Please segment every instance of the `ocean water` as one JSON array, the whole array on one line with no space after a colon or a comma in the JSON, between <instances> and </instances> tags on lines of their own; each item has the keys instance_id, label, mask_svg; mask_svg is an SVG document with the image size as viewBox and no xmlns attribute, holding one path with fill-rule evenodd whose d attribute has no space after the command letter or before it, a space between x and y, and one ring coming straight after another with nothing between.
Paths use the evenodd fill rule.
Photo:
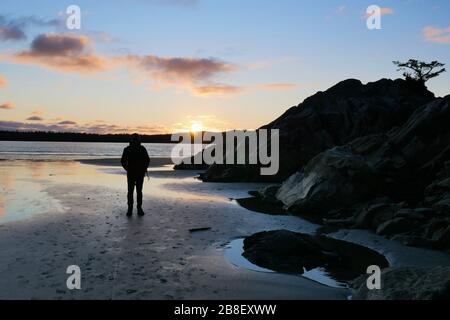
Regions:
<instances>
[{"instance_id":1,"label":"ocean water","mask_svg":"<svg viewBox=\"0 0 450 320\"><path fill-rule=\"evenodd\" d=\"M106 143L84 142L54 142L0 141L0 160L14 160L18 159L29 160L68 160L81 159L104 158L116 158L121 156L123 149L129 144L123 143ZM151 157L170 158L172 149L176 144L158 144L153 143L149 144L144 144L150 156Z\"/></svg>"}]
</instances>

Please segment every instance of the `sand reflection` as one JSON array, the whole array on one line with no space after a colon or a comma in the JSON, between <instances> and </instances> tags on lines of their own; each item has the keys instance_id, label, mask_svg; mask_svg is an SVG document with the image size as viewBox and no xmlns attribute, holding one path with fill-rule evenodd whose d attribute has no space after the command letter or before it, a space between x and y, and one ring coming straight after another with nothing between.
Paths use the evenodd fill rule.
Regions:
<instances>
[{"instance_id":1,"label":"sand reflection","mask_svg":"<svg viewBox=\"0 0 450 320\"><path fill-rule=\"evenodd\" d=\"M34 161L18 160L16 161L3 161L0 170L0 187L2 191L0 198L0 223L26 218L38 214L50 212L64 212L65 210L62 205L47 189L52 186L60 184L72 184L105 187L120 190L126 197L126 177L123 169L116 166L101 166L82 164L75 161ZM194 201L201 202L230 202L225 195L206 192L200 188L201 182L193 178L191 173L173 171L168 165L150 169L149 174L150 179L145 181L144 190L146 198L167 198L190 202Z\"/></svg>"}]
</instances>

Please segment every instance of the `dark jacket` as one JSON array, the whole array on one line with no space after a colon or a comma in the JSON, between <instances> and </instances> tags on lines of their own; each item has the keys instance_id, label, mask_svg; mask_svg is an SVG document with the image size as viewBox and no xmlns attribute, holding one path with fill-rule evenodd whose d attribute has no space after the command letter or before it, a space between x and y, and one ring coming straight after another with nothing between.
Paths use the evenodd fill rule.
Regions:
<instances>
[{"instance_id":1,"label":"dark jacket","mask_svg":"<svg viewBox=\"0 0 450 320\"><path fill-rule=\"evenodd\" d=\"M124 149L121 160L121 164L128 174L137 175L145 175L150 162L150 159L148 155L147 151L145 147L139 144L131 144Z\"/></svg>"}]
</instances>

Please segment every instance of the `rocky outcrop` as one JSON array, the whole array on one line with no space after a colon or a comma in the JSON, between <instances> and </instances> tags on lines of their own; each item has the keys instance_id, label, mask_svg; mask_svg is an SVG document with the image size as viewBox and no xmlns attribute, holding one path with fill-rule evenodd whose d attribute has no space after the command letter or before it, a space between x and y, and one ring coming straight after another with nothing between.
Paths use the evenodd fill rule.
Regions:
<instances>
[{"instance_id":1,"label":"rocky outcrop","mask_svg":"<svg viewBox=\"0 0 450 320\"><path fill-rule=\"evenodd\" d=\"M303 169L286 180L276 192L275 198L282 202L287 210L300 215L305 212L321 214L329 220L335 222L350 223L353 227L370 228L382 235L392 237L412 245L423 245L441 248L450 248L450 207L450 96L433 100L416 111L405 124L386 133L361 137L343 146L330 149L313 158Z\"/></svg>"},{"instance_id":2,"label":"rocky outcrop","mask_svg":"<svg viewBox=\"0 0 450 320\"><path fill-rule=\"evenodd\" d=\"M295 174L285 181L277 192L277 199L285 205L286 210L293 212L316 213L326 212L334 208L338 208L352 204L368 197L376 192L377 186L377 177L365 160L363 156L353 154L350 148L346 147L336 147L314 158L299 172Z\"/></svg>"},{"instance_id":3,"label":"rocky outcrop","mask_svg":"<svg viewBox=\"0 0 450 320\"><path fill-rule=\"evenodd\" d=\"M409 267L389 268L382 271L381 276L381 290L368 290L366 283L368 275L362 276L352 282L353 292L353 300L437 300L450 299L450 267Z\"/></svg>"},{"instance_id":4,"label":"rocky outcrop","mask_svg":"<svg viewBox=\"0 0 450 320\"><path fill-rule=\"evenodd\" d=\"M261 232L246 238L244 242L244 251L243 256L256 265L279 272L298 274L303 274L305 270L309 270L317 268L325 268L329 274L337 280L343 282L349 281L365 273L368 265L375 264L383 268L388 266L387 260L381 255L376 252L364 247L351 243L330 238L323 236L316 236L293 232L285 230L276 230L278 231Z\"/></svg>"},{"instance_id":5,"label":"rocky outcrop","mask_svg":"<svg viewBox=\"0 0 450 320\"><path fill-rule=\"evenodd\" d=\"M261 176L259 166L212 165L202 176L203 181L216 182L261 181L282 181L305 166L314 157L328 149L345 144L359 137L374 134L385 133L394 127L402 125L417 108L433 99L434 95L423 86L415 85L403 80L392 80L384 79L364 85L358 80L350 79L341 82L324 92L320 92L306 99L303 103L290 109L278 119L262 128L267 129L280 129L280 172L275 176Z\"/></svg>"}]
</instances>

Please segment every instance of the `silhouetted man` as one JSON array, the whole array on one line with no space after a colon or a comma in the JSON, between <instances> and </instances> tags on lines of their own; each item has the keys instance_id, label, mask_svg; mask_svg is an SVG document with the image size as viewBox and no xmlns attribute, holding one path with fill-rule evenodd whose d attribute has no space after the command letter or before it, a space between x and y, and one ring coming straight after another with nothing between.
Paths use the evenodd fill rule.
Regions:
<instances>
[{"instance_id":1,"label":"silhouetted man","mask_svg":"<svg viewBox=\"0 0 450 320\"><path fill-rule=\"evenodd\" d=\"M132 214L133 208L133 199L134 189L136 185L138 215L143 217L144 213L142 209L142 191L145 174L146 174L150 161L146 148L141 145L139 134L133 134L130 145L124 149L121 161L123 168L127 171L128 193L128 210L127 215L129 218Z\"/></svg>"}]
</instances>

